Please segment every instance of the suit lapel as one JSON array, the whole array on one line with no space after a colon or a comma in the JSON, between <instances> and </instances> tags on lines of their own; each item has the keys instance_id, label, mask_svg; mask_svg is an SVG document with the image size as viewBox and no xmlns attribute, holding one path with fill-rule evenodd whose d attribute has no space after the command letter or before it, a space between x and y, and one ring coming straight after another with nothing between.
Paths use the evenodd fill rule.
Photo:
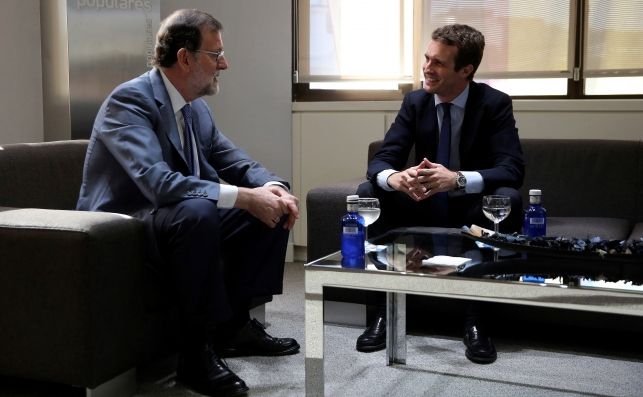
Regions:
<instances>
[{"instance_id":1,"label":"suit lapel","mask_svg":"<svg viewBox=\"0 0 643 397\"><path fill-rule=\"evenodd\" d=\"M466 158L467 153L470 153L476 134L476 126L479 126L479 120L481 116L481 101L479 100L480 92L479 86L475 82L471 82L463 120L460 138L460 160Z\"/></svg>"},{"instance_id":2,"label":"suit lapel","mask_svg":"<svg viewBox=\"0 0 643 397\"><path fill-rule=\"evenodd\" d=\"M418 135L415 140L422 143L418 145L417 152L421 157L426 157L432 161L435 161L439 137L439 129L437 119L437 113L433 94L426 94L426 105L421 105L419 109L424 109L421 119L418 125L422 127L422 131L418 131Z\"/></svg>"},{"instance_id":3,"label":"suit lapel","mask_svg":"<svg viewBox=\"0 0 643 397\"><path fill-rule=\"evenodd\" d=\"M198 158L201 175L201 178L215 181L219 181L218 173L209 162L209 156L211 152L210 141L212 140L210 135L213 127L208 106L204 99L200 98L192 102L193 116L193 131L195 135L196 147L198 154Z\"/></svg>"},{"instance_id":4,"label":"suit lapel","mask_svg":"<svg viewBox=\"0 0 643 397\"><path fill-rule=\"evenodd\" d=\"M163 124L166 128L164 130L168 138L176 150L180 155L184 162L186 161L182 147L178 128L170 99L166 89L160 72L158 69L154 68L150 73L150 77L155 99L158 105Z\"/></svg>"}]
</instances>

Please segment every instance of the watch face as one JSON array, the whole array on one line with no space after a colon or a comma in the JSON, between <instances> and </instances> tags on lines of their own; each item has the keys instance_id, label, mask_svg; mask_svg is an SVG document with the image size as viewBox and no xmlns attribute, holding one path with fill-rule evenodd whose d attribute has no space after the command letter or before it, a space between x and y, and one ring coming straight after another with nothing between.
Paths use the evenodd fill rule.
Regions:
<instances>
[{"instance_id":1,"label":"watch face","mask_svg":"<svg viewBox=\"0 0 643 397\"><path fill-rule=\"evenodd\" d=\"M466 184L466 179L463 175L459 175L457 179L457 184L458 188L462 189L465 188Z\"/></svg>"}]
</instances>

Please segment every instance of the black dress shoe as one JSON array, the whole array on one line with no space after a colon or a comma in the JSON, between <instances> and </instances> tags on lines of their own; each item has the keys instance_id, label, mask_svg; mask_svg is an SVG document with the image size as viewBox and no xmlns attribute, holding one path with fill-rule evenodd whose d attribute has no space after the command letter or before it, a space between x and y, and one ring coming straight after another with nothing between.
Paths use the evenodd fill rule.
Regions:
<instances>
[{"instance_id":1,"label":"black dress shoe","mask_svg":"<svg viewBox=\"0 0 643 397\"><path fill-rule=\"evenodd\" d=\"M386 319L383 315L378 315L375 320L358 338L356 344L356 349L361 352L373 352L383 350L386 346Z\"/></svg>"},{"instance_id":2,"label":"black dress shoe","mask_svg":"<svg viewBox=\"0 0 643 397\"><path fill-rule=\"evenodd\" d=\"M220 354L224 357L255 356L278 356L295 354L299 351L300 346L295 339L289 338L279 338L273 337L266 333L265 326L255 319L252 319L240 330L232 340L228 341L222 341L218 350Z\"/></svg>"},{"instance_id":3,"label":"black dress shoe","mask_svg":"<svg viewBox=\"0 0 643 397\"><path fill-rule=\"evenodd\" d=\"M199 393L206 395L215 397L224 396L235 396L246 395L248 388L243 380L242 380L230 370L225 362L217 356L212 345L205 344L200 348L189 350L180 355L177 370L177 380L189 388Z\"/></svg>"},{"instance_id":4,"label":"black dress shoe","mask_svg":"<svg viewBox=\"0 0 643 397\"><path fill-rule=\"evenodd\" d=\"M485 364L494 362L497 357L497 352L490 338L482 332L476 325L465 328L464 343L467 348L465 352L466 357L473 362L478 363Z\"/></svg>"}]
</instances>

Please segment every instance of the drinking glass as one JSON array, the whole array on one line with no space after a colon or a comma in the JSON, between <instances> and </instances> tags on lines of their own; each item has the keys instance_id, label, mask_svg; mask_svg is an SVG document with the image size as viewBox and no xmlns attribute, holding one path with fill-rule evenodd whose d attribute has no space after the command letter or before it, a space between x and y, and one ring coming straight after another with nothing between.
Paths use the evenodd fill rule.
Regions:
<instances>
[{"instance_id":1,"label":"drinking glass","mask_svg":"<svg viewBox=\"0 0 643 397\"><path fill-rule=\"evenodd\" d=\"M499 195L488 195L483 197L482 206L483 212L486 217L494 223L494 231L497 235L499 231L499 223L507 217L511 210L511 202L510 197ZM498 253L499 249L494 248L494 260L498 260Z\"/></svg>"},{"instance_id":2,"label":"drinking glass","mask_svg":"<svg viewBox=\"0 0 643 397\"><path fill-rule=\"evenodd\" d=\"M379 200L376 198L359 198L358 203L358 213L364 218L365 224L365 239L368 240L368 226L376 221L379 217L381 212L380 207ZM374 250L375 246L371 244L366 241L365 246L365 250L368 252Z\"/></svg>"}]
</instances>

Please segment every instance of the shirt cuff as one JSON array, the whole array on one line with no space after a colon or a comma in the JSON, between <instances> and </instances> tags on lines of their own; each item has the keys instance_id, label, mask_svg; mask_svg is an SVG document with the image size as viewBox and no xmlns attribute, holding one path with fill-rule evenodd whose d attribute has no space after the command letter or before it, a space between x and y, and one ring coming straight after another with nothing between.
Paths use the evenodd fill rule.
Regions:
<instances>
[{"instance_id":1,"label":"shirt cuff","mask_svg":"<svg viewBox=\"0 0 643 397\"><path fill-rule=\"evenodd\" d=\"M220 184L219 199L217 202L217 208L233 208L237 198L238 194L238 187L233 185L224 184Z\"/></svg>"},{"instance_id":2,"label":"shirt cuff","mask_svg":"<svg viewBox=\"0 0 643 397\"><path fill-rule=\"evenodd\" d=\"M468 195L469 194L479 193L483 191L484 187L484 181L480 173L475 171L460 171L465 177L467 181L465 191Z\"/></svg>"},{"instance_id":3,"label":"shirt cuff","mask_svg":"<svg viewBox=\"0 0 643 397\"><path fill-rule=\"evenodd\" d=\"M290 191L287 186L280 182L276 181L270 181L262 185L265 187L273 185L276 185L281 187L287 191L290 192Z\"/></svg>"},{"instance_id":4,"label":"shirt cuff","mask_svg":"<svg viewBox=\"0 0 643 397\"><path fill-rule=\"evenodd\" d=\"M386 191L394 191L394 189L389 185L387 181L390 176L391 175L398 172L392 169L388 169L382 171L377 174L376 181L377 185L381 188Z\"/></svg>"}]
</instances>

